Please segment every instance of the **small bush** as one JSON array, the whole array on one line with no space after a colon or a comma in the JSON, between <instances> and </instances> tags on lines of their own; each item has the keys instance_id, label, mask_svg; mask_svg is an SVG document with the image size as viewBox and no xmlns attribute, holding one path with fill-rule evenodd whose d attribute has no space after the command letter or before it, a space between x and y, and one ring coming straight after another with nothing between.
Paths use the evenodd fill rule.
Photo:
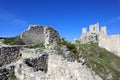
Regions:
<instances>
[{"instance_id":1,"label":"small bush","mask_svg":"<svg viewBox=\"0 0 120 80\"><path fill-rule=\"evenodd\" d=\"M42 44L38 44L34 46L34 47L39 49L42 50L46 49L44 45Z\"/></svg>"},{"instance_id":2,"label":"small bush","mask_svg":"<svg viewBox=\"0 0 120 80\"><path fill-rule=\"evenodd\" d=\"M14 71L11 75L9 80L17 80L17 76L16 78Z\"/></svg>"},{"instance_id":3,"label":"small bush","mask_svg":"<svg viewBox=\"0 0 120 80\"><path fill-rule=\"evenodd\" d=\"M59 39L57 43L59 45L63 45L67 46L67 47L71 52L76 53L77 51L77 49L75 45L70 43L71 42L66 41L63 37L62 39Z\"/></svg>"},{"instance_id":4,"label":"small bush","mask_svg":"<svg viewBox=\"0 0 120 80\"><path fill-rule=\"evenodd\" d=\"M57 43L59 45L65 45L69 50L70 51L72 52L70 53L73 58L77 60L78 60L79 56L79 53L77 51L76 45L71 43L67 41L63 38L61 39L59 39Z\"/></svg>"},{"instance_id":5,"label":"small bush","mask_svg":"<svg viewBox=\"0 0 120 80\"><path fill-rule=\"evenodd\" d=\"M4 39L3 43L9 45L25 45L25 44L22 39L21 40L19 36L15 36L17 37L5 38Z\"/></svg>"}]
</instances>

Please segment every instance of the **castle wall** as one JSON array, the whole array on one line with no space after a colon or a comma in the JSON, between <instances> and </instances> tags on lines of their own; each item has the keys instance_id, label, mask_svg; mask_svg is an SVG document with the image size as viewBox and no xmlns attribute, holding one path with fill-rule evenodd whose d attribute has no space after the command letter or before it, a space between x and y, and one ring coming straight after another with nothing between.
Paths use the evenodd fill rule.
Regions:
<instances>
[{"instance_id":1,"label":"castle wall","mask_svg":"<svg viewBox=\"0 0 120 80\"><path fill-rule=\"evenodd\" d=\"M87 28L82 28L82 34L86 34L87 32Z\"/></svg>"},{"instance_id":2,"label":"castle wall","mask_svg":"<svg viewBox=\"0 0 120 80\"><path fill-rule=\"evenodd\" d=\"M59 39L59 35L57 31L52 28L48 26L47 25L44 29L45 37L45 46L49 45L49 44L54 42L52 41L57 41Z\"/></svg>"},{"instance_id":3,"label":"castle wall","mask_svg":"<svg viewBox=\"0 0 120 80\"><path fill-rule=\"evenodd\" d=\"M21 39L26 43L24 44L42 44L46 46L47 48L47 44L48 45L54 41L57 41L59 38L59 34L56 30L51 27L48 26L44 27L37 25L31 25L28 30L27 30L20 35Z\"/></svg>"},{"instance_id":4,"label":"castle wall","mask_svg":"<svg viewBox=\"0 0 120 80\"><path fill-rule=\"evenodd\" d=\"M90 25L89 30L90 30L90 34L98 34L99 32L99 23L92 25Z\"/></svg>"},{"instance_id":5,"label":"castle wall","mask_svg":"<svg viewBox=\"0 0 120 80\"><path fill-rule=\"evenodd\" d=\"M100 31L100 35L107 35L106 26L102 26Z\"/></svg>"},{"instance_id":6,"label":"castle wall","mask_svg":"<svg viewBox=\"0 0 120 80\"><path fill-rule=\"evenodd\" d=\"M80 41L82 44L87 43L93 42L97 43L98 41L98 35L94 34L91 34L87 33L88 34L81 35Z\"/></svg>"},{"instance_id":7,"label":"castle wall","mask_svg":"<svg viewBox=\"0 0 120 80\"><path fill-rule=\"evenodd\" d=\"M22 33L21 38L25 43L26 44L44 44L45 43L44 39L45 40L44 32L44 28L41 26L31 26L33 25L29 26L29 30L26 30L26 31Z\"/></svg>"},{"instance_id":8,"label":"castle wall","mask_svg":"<svg viewBox=\"0 0 120 80\"><path fill-rule=\"evenodd\" d=\"M120 35L115 35L107 36L107 31L106 26L102 26L99 32L99 24L97 23L98 24L90 25L90 30L89 28L90 31L86 33L85 34L86 29L85 31L86 28L84 28L82 29L82 33L85 33L81 35L80 40L80 41L82 44L91 42L95 42L96 43L97 42L98 43L100 47L107 49L109 51L114 53L118 56L120 56Z\"/></svg>"},{"instance_id":9,"label":"castle wall","mask_svg":"<svg viewBox=\"0 0 120 80\"><path fill-rule=\"evenodd\" d=\"M120 35L113 35L109 36L105 36L107 37L101 36L99 39L99 46L104 48L111 52L115 53L117 56L120 56Z\"/></svg>"}]
</instances>

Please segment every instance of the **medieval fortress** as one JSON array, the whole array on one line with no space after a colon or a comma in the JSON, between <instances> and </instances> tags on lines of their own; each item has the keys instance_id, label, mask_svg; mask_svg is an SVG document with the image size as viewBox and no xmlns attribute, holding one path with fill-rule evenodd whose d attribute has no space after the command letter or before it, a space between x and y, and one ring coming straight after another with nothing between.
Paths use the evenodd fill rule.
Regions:
<instances>
[{"instance_id":1,"label":"medieval fortress","mask_svg":"<svg viewBox=\"0 0 120 80\"><path fill-rule=\"evenodd\" d=\"M107 32L106 26L102 26L100 29L99 31L99 29L100 25L99 27L99 23L95 23L97 24L91 25L89 27L89 31L88 33L87 28L82 28L82 34L80 38L80 42L84 44L85 43L93 42L98 43L99 46L108 50L109 51L114 53L118 56L120 56L120 34L116 35L109 35L108 37Z\"/></svg>"}]
</instances>

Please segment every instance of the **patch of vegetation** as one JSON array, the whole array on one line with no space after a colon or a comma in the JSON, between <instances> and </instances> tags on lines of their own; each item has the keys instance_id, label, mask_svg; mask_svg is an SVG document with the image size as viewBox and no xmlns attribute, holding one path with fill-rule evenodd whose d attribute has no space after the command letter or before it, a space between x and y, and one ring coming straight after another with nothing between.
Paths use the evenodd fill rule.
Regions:
<instances>
[{"instance_id":1,"label":"patch of vegetation","mask_svg":"<svg viewBox=\"0 0 120 80\"><path fill-rule=\"evenodd\" d=\"M10 77L9 80L17 80L17 77L16 77L14 72L13 72Z\"/></svg>"},{"instance_id":2,"label":"patch of vegetation","mask_svg":"<svg viewBox=\"0 0 120 80\"><path fill-rule=\"evenodd\" d=\"M59 39L57 43L59 45L63 45L67 46L67 47L71 52L76 53L77 51L76 46L73 44L72 44L64 39L64 38L60 39Z\"/></svg>"},{"instance_id":3,"label":"patch of vegetation","mask_svg":"<svg viewBox=\"0 0 120 80\"><path fill-rule=\"evenodd\" d=\"M64 45L68 48L71 53L71 56L76 59L78 60L79 56L79 53L77 51L76 45L72 44L73 43L66 41L63 37L61 40L60 38L57 42L58 45L61 46L59 45Z\"/></svg>"},{"instance_id":4,"label":"patch of vegetation","mask_svg":"<svg viewBox=\"0 0 120 80\"><path fill-rule=\"evenodd\" d=\"M15 36L17 37L4 38L4 39L3 43L9 45L25 45L25 44L22 39L21 40L19 36Z\"/></svg>"},{"instance_id":5,"label":"patch of vegetation","mask_svg":"<svg viewBox=\"0 0 120 80\"><path fill-rule=\"evenodd\" d=\"M95 43L91 43L87 44L78 44L75 46L79 46L79 48L80 46L79 51L82 51L82 55L79 57L83 57L85 60L85 62L88 67L93 69L96 73L97 74L103 78L103 80L106 80L108 76L108 74L111 74L112 76L112 80L119 80L120 76L120 57L117 56L103 48L101 48Z\"/></svg>"},{"instance_id":6,"label":"patch of vegetation","mask_svg":"<svg viewBox=\"0 0 120 80\"><path fill-rule=\"evenodd\" d=\"M44 45L42 44L38 44L33 47L40 49L38 50L42 50L46 49Z\"/></svg>"}]
</instances>

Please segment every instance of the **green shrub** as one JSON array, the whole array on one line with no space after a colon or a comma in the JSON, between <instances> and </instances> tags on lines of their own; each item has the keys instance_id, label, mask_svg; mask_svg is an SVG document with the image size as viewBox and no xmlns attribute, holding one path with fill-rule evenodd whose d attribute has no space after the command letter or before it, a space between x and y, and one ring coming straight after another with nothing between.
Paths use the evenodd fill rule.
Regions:
<instances>
[{"instance_id":1,"label":"green shrub","mask_svg":"<svg viewBox=\"0 0 120 80\"><path fill-rule=\"evenodd\" d=\"M59 39L57 43L59 45L64 45L68 48L71 53L70 53L73 58L77 60L78 60L79 56L79 54L77 50L76 45L71 43L71 42L66 41L63 37L62 39Z\"/></svg>"},{"instance_id":2,"label":"green shrub","mask_svg":"<svg viewBox=\"0 0 120 80\"><path fill-rule=\"evenodd\" d=\"M34 46L34 47L39 49L42 50L46 49L44 45L42 44L38 44Z\"/></svg>"},{"instance_id":3,"label":"green shrub","mask_svg":"<svg viewBox=\"0 0 120 80\"><path fill-rule=\"evenodd\" d=\"M11 75L9 80L17 80L17 76L16 78L14 71Z\"/></svg>"},{"instance_id":4,"label":"green shrub","mask_svg":"<svg viewBox=\"0 0 120 80\"><path fill-rule=\"evenodd\" d=\"M3 43L9 45L25 45L25 44L22 39L21 40L19 36L15 36L17 37L5 38L4 39Z\"/></svg>"}]
</instances>

